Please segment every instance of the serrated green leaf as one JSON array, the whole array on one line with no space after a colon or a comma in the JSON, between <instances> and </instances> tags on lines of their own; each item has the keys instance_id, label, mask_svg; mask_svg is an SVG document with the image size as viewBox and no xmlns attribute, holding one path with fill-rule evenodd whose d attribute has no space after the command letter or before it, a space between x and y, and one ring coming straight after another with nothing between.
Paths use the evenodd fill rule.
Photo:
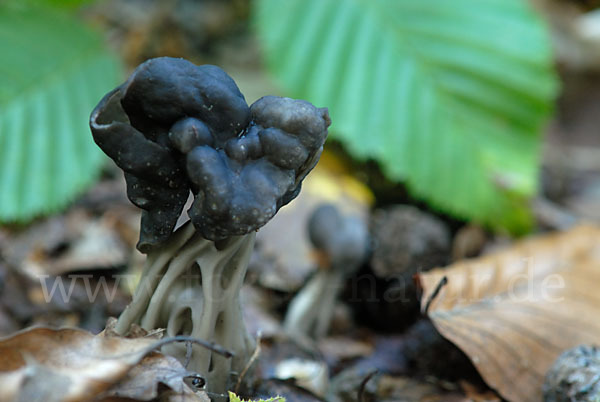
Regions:
<instances>
[{"instance_id":1,"label":"serrated green leaf","mask_svg":"<svg viewBox=\"0 0 600 402\"><path fill-rule=\"evenodd\" d=\"M0 7L0 48L3 52L0 67L0 221L22 221L37 215L56 211L89 185L99 172L104 156L93 142L88 125L89 114L102 95L116 85L120 70L117 60L105 49L100 36L66 15L49 10L4 5Z\"/></svg>"},{"instance_id":2,"label":"serrated green leaf","mask_svg":"<svg viewBox=\"0 0 600 402\"><path fill-rule=\"evenodd\" d=\"M3 0L5 4L9 3L13 6L36 7L42 6L43 7L49 7L57 9L74 9L78 7L96 2L97 0Z\"/></svg>"},{"instance_id":3,"label":"serrated green leaf","mask_svg":"<svg viewBox=\"0 0 600 402\"><path fill-rule=\"evenodd\" d=\"M497 227L502 226L517 232L526 229L530 222L528 200L536 191L540 129L551 111L558 84L552 66L552 57L546 29L524 0L260 0L255 2L254 21L271 70L288 94L329 108L332 119L332 137L341 140L356 157L377 159L392 178L404 180L414 195L447 212Z\"/></svg>"},{"instance_id":4,"label":"serrated green leaf","mask_svg":"<svg viewBox=\"0 0 600 402\"><path fill-rule=\"evenodd\" d=\"M230 390L229 393L229 402L286 402L285 398L279 396L271 398L264 400L265 399L255 400L243 400L238 396L232 392Z\"/></svg>"}]
</instances>

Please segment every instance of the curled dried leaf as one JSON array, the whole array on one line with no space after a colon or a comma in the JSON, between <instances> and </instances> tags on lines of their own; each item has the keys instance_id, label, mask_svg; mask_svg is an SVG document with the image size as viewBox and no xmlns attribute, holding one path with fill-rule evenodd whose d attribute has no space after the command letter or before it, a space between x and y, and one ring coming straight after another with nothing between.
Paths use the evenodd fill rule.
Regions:
<instances>
[{"instance_id":1,"label":"curled dried leaf","mask_svg":"<svg viewBox=\"0 0 600 402\"><path fill-rule=\"evenodd\" d=\"M99 335L76 329L33 328L25 330L0 341L0 401L32 401L69 402L123 398L146 401L165 396L158 385L163 384L170 395L177 395L179 401L209 402L208 398L202 388L194 389L190 386L196 383L197 374L188 371L176 359L153 351L168 340L159 341L151 334L136 338L126 338L110 335L110 328Z\"/></svg>"},{"instance_id":2,"label":"curled dried leaf","mask_svg":"<svg viewBox=\"0 0 600 402\"><path fill-rule=\"evenodd\" d=\"M448 267L420 274L418 278L423 289L422 310L428 306L428 315L441 334L454 343L468 355L486 382L505 398L512 401L541 401L541 390L545 374L560 353L579 344L600 344L600 304L597 287L600 282L600 228L593 226L581 226L566 232L525 240L508 249L476 259L459 262ZM447 277L447 284L439 289L439 283ZM434 297L437 288L439 293Z\"/></svg>"},{"instance_id":3,"label":"curled dried leaf","mask_svg":"<svg viewBox=\"0 0 600 402\"><path fill-rule=\"evenodd\" d=\"M151 339L130 339L95 336L83 330L67 329L34 328L20 332L0 342L0 401L21 400L27 395L36 395L36 400L57 401L80 401L89 400L103 392L126 375L130 369L149 353L149 348L155 341Z\"/></svg>"},{"instance_id":4,"label":"curled dried leaf","mask_svg":"<svg viewBox=\"0 0 600 402\"><path fill-rule=\"evenodd\" d=\"M211 402L206 393L202 391L203 379L194 373L189 372L176 358L158 353L152 353L131 369L125 378L105 392L102 400L114 397L127 398L139 401L150 401L164 396L158 387L162 384L170 389L169 393L181 397L176 401L183 402ZM188 383L197 389L189 388Z\"/></svg>"}]
</instances>

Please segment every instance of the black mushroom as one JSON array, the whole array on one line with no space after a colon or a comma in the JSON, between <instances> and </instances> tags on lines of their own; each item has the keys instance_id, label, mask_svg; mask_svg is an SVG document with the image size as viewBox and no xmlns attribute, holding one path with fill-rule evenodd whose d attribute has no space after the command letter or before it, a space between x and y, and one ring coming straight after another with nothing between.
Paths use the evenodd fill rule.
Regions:
<instances>
[{"instance_id":1,"label":"black mushroom","mask_svg":"<svg viewBox=\"0 0 600 402\"><path fill-rule=\"evenodd\" d=\"M271 96L263 97L249 107L234 81L219 67L209 65L197 66L186 60L165 57L149 60L138 67L126 82L105 96L91 115L91 126L95 142L125 171L129 200L143 210L139 249L145 253L164 243L170 236L190 192L194 193L194 202L188 213L195 228L205 239L218 240L246 234L266 224L282 206L294 199L300 190L302 180L318 161L330 122L326 108L320 109L305 101Z\"/></svg>"},{"instance_id":2,"label":"black mushroom","mask_svg":"<svg viewBox=\"0 0 600 402\"><path fill-rule=\"evenodd\" d=\"M333 204L323 204L315 209L308 222L308 235L314 247L322 256L323 266L319 267L314 275L292 300L285 317L284 326L287 332L293 336L318 338L326 335L332 317L337 296L342 288L345 279L355 273L365 261L368 256L370 243L367 225L362 219L356 216L344 215Z\"/></svg>"},{"instance_id":3,"label":"black mushroom","mask_svg":"<svg viewBox=\"0 0 600 402\"><path fill-rule=\"evenodd\" d=\"M231 359L193 345L191 358L185 344L163 346L164 351L190 363L188 367L203 376L210 392L221 395L245 368L253 346L242 319L239 294L255 239L255 231L267 223L279 209L298 196L302 181L318 161L330 123L327 109L315 107L306 101L270 96L263 97L249 107L234 81L219 66L197 66L185 60L165 57L149 60L138 67L127 81L106 95L92 113L90 123L95 142L124 171L129 199L142 210L139 250L148 254L143 274L131 303L119 317L115 330L125 335L133 323L148 329L165 328L168 336L185 335L217 343L235 354ZM195 197L188 213L190 221L173 231L190 193Z\"/></svg>"}]
</instances>

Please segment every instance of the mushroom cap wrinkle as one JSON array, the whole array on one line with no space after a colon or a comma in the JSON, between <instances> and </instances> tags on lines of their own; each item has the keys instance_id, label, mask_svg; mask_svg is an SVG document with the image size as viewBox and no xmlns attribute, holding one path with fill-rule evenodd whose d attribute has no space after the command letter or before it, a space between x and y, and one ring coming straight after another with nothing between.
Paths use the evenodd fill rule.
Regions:
<instances>
[{"instance_id":1,"label":"mushroom cap wrinkle","mask_svg":"<svg viewBox=\"0 0 600 402\"><path fill-rule=\"evenodd\" d=\"M107 94L92 112L90 124L95 143L124 171L129 200L143 210L139 246L141 252L148 252L163 244L171 234L190 193L195 197L188 214L196 230L206 239L219 240L248 233L265 225L282 206L294 199L300 191L302 181L319 159L331 123L327 109L315 107L307 101L271 96L264 96L249 107L233 79L217 66L207 65L197 66L183 59L163 57L149 60L139 66L126 82Z\"/></svg>"}]
</instances>

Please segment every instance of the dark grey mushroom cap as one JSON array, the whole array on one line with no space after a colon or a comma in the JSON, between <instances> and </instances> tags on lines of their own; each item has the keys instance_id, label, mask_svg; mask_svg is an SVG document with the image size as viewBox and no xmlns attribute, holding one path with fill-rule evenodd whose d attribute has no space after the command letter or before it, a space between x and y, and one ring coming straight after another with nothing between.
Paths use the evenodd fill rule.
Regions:
<instances>
[{"instance_id":1,"label":"dark grey mushroom cap","mask_svg":"<svg viewBox=\"0 0 600 402\"><path fill-rule=\"evenodd\" d=\"M296 197L300 190L302 180L315 165L321 153L330 122L326 109L320 109L307 102L284 98L269 96L260 99L251 106L253 120L249 128L240 136L229 140L223 150L205 146L196 148L188 153L186 166L190 179L199 189L194 203L189 213L193 223L206 238L216 240L235 235L242 235L263 226L276 214L278 210Z\"/></svg>"},{"instance_id":2,"label":"dark grey mushroom cap","mask_svg":"<svg viewBox=\"0 0 600 402\"><path fill-rule=\"evenodd\" d=\"M220 147L227 139L237 136L250 122L250 111L243 96L232 78L217 66L207 65L197 66L187 60L163 57L149 60L138 66L125 85L122 105L133 126L144 131L156 141L156 134L152 132L159 127L170 128L179 120L186 117L194 117L204 122L210 129L216 143Z\"/></svg>"},{"instance_id":3,"label":"dark grey mushroom cap","mask_svg":"<svg viewBox=\"0 0 600 402\"><path fill-rule=\"evenodd\" d=\"M189 193L189 187L182 168L170 150L148 139L140 132L131 126L121 107L122 87L118 87L104 97L92 113L90 123L95 142L125 173L128 197L132 203L142 209L141 230L138 249L143 252L148 252L155 246L162 243L169 237L182 210Z\"/></svg>"},{"instance_id":4,"label":"dark grey mushroom cap","mask_svg":"<svg viewBox=\"0 0 600 402\"><path fill-rule=\"evenodd\" d=\"M331 124L327 108L317 108L307 101L275 96L265 96L255 102L251 107L252 120L258 125L265 127L274 127L291 134L297 137L309 151L314 151L322 145L322 133L326 131Z\"/></svg>"},{"instance_id":5,"label":"dark grey mushroom cap","mask_svg":"<svg viewBox=\"0 0 600 402\"><path fill-rule=\"evenodd\" d=\"M261 227L272 218L279 209L297 196L303 179L318 161L330 123L327 109L317 108L305 101L270 96L262 98L249 107L234 81L218 66L197 66L185 60L164 57L150 60L140 65L126 82L105 96L92 113L90 123L95 142L125 171L129 199L143 210L139 250L147 252L161 245L170 236L190 191L195 195L194 203L188 212L195 227L206 239L215 240L248 233Z\"/></svg>"},{"instance_id":6,"label":"dark grey mushroom cap","mask_svg":"<svg viewBox=\"0 0 600 402\"><path fill-rule=\"evenodd\" d=\"M315 209L310 218L308 224L308 232L311 242L316 249L322 251L328 256L332 266L347 270L349 274L360 266L365 260L369 250L370 241L366 223L357 217L351 216L345 216L341 214L337 207L332 204L322 204Z\"/></svg>"}]
</instances>

